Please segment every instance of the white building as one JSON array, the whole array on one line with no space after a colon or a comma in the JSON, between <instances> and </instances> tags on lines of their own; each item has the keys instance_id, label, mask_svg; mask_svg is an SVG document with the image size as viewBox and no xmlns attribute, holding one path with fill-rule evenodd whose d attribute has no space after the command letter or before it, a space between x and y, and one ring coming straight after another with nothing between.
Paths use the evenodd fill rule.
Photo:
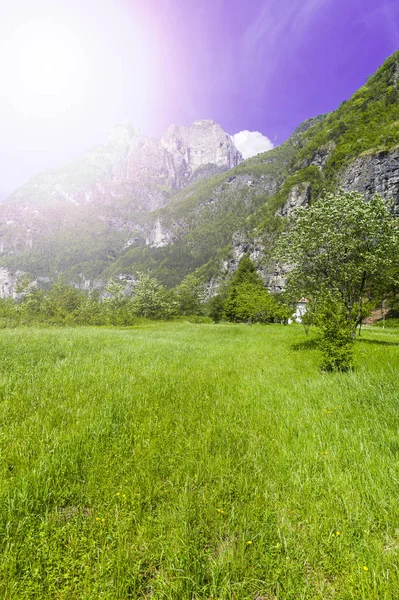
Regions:
<instances>
[{"instance_id":1,"label":"white building","mask_svg":"<svg viewBox=\"0 0 399 600\"><path fill-rule=\"evenodd\" d=\"M292 316L292 318L288 319L288 324L290 324L294 322L298 323L302 323L302 319L307 309L307 305L309 301L305 298L303 298L296 304L296 308L294 313Z\"/></svg>"}]
</instances>

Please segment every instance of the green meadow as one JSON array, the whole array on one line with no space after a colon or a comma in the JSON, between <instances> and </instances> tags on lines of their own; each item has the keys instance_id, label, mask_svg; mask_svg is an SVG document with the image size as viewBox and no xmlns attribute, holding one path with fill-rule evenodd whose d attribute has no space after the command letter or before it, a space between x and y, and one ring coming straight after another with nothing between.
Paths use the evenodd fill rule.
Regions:
<instances>
[{"instance_id":1,"label":"green meadow","mask_svg":"<svg viewBox=\"0 0 399 600\"><path fill-rule=\"evenodd\" d=\"M356 370L346 374L322 374L319 369L320 358L313 331L307 338L301 326L159 323L125 329L97 328L21 328L0 330L0 598L10 600L28 599L107 600L131 599L210 600L399 599L399 330L367 329L355 346Z\"/></svg>"}]
</instances>

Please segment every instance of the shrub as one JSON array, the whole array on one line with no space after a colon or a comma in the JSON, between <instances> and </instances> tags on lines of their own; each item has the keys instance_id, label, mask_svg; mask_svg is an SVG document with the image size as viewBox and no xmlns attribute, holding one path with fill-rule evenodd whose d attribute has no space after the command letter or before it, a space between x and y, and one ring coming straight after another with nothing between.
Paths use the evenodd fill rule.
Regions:
<instances>
[{"instance_id":1,"label":"shrub","mask_svg":"<svg viewBox=\"0 0 399 600\"><path fill-rule=\"evenodd\" d=\"M222 295L218 294L210 299L207 304L208 313L210 318L216 323L221 321L224 316L224 305L225 301Z\"/></svg>"},{"instance_id":2,"label":"shrub","mask_svg":"<svg viewBox=\"0 0 399 600\"><path fill-rule=\"evenodd\" d=\"M353 325L351 321L347 319L345 308L343 304L331 295L327 295L319 303L316 319L316 323L321 330L322 336L318 346L322 352L323 357L321 369L328 372L344 372L350 370L353 366L353 348L354 342L353 329Z\"/></svg>"}]
</instances>

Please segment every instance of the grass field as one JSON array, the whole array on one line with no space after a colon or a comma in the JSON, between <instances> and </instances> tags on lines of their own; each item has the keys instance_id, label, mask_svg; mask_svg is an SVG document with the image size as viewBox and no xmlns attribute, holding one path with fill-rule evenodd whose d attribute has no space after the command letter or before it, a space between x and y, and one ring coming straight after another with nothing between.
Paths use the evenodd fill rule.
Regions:
<instances>
[{"instance_id":1,"label":"grass field","mask_svg":"<svg viewBox=\"0 0 399 600\"><path fill-rule=\"evenodd\" d=\"M318 369L320 354L299 326L194 325L169 323L128 329L17 329L0 331L0 545L0 599L25 599L112 600L134 598L190 600L221 599L232 600L263 599L399 599L399 330L368 330L355 348L357 367L353 374L323 375Z\"/></svg>"}]
</instances>

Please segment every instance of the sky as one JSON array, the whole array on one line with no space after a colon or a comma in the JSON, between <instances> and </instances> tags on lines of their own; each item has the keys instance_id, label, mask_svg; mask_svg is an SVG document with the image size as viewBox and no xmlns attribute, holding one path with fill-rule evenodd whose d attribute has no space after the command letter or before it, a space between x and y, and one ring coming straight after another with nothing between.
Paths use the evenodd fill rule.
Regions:
<instances>
[{"instance_id":1,"label":"sky","mask_svg":"<svg viewBox=\"0 0 399 600\"><path fill-rule=\"evenodd\" d=\"M127 120L147 134L160 137L170 124L188 125L198 119L214 119L231 135L245 130L259 132L268 137L274 145L281 144L303 120L334 109L366 81L391 53L399 48L399 0L145 0L14 0L0 5L0 199L36 173L62 165L82 155L92 147L105 142L112 126Z\"/></svg>"}]
</instances>

